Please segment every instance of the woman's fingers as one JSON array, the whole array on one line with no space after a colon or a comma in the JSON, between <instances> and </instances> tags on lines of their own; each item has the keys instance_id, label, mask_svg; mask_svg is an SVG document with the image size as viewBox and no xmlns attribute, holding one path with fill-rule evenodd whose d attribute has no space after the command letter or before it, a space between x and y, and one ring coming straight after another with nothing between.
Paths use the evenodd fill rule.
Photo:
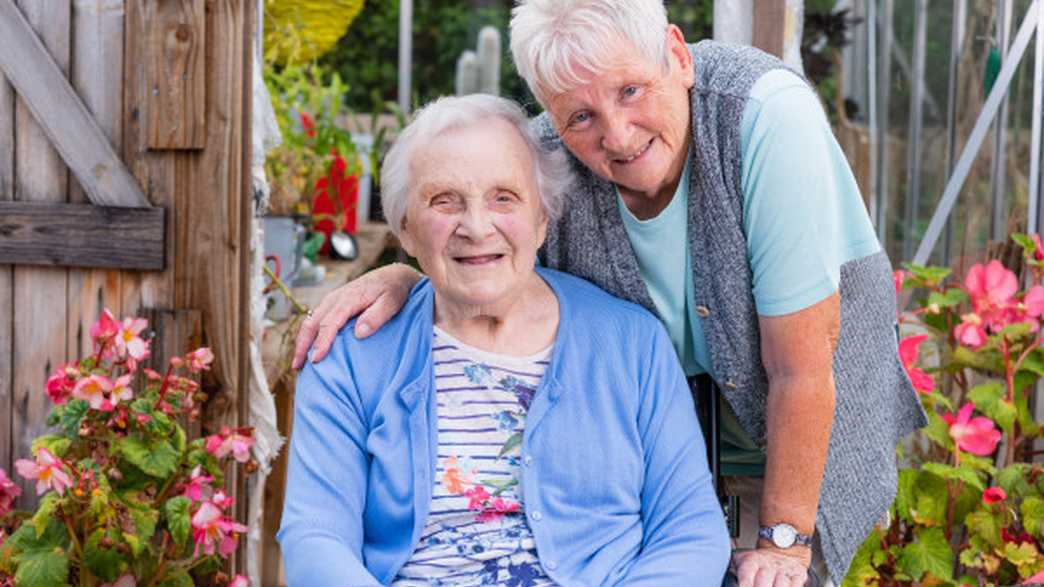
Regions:
<instances>
[{"instance_id":1,"label":"woman's fingers","mask_svg":"<svg viewBox=\"0 0 1044 587\"><path fill-rule=\"evenodd\" d=\"M321 360L327 353L339 329L350 319L372 303L376 295L364 281L366 277L342 286L326 295L309 318L304 321L296 338L293 365L295 369L301 368L306 360L309 349L314 347L313 363Z\"/></svg>"}]
</instances>

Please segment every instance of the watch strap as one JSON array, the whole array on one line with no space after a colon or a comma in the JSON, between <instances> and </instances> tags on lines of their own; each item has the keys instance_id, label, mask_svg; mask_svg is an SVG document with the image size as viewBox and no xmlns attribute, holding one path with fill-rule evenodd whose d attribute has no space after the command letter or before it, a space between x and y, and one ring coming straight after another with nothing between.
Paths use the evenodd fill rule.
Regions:
<instances>
[{"instance_id":1,"label":"watch strap","mask_svg":"<svg viewBox=\"0 0 1044 587\"><path fill-rule=\"evenodd\" d=\"M813 543L813 535L806 535L795 532L795 540L793 545L799 545L809 547L811 547ZM773 539L774 527L769 527L763 526L759 528L758 537L775 543Z\"/></svg>"}]
</instances>

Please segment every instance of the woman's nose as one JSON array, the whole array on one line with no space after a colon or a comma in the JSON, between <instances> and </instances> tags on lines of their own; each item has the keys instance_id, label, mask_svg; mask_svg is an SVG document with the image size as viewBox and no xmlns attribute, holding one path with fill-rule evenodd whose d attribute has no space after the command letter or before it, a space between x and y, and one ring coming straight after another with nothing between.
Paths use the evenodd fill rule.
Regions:
<instances>
[{"instance_id":1,"label":"woman's nose","mask_svg":"<svg viewBox=\"0 0 1044 587\"><path fill-rule=\"evenodd\" d=\"M627 155L632 143L633 128L627 120L618 116L610 116L603 119L603 129L601 142L604 149L612 154L623 155Z\"/></svg>"},{"instance_id":2,"label":"woman's nose","mask_svg":"<svg viewBox=\"0 0 1044 587\"><path fill-rule=\"evenodd\" d=\"M491 213L482 206L472 206L463 214L457 231L460 236L466 237L472 240L480 240L490 235L495 232Z\"/></svg>"}]
</instances>

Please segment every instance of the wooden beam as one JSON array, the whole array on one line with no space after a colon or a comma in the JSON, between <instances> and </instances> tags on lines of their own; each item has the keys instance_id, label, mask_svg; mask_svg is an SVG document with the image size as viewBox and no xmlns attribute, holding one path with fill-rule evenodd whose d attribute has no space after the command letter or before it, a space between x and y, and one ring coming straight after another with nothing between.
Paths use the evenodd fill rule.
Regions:
<instances>
[{"instance_id":1,"label":"wooden beam","mask_svg":"<svg viewBox=\"0 0 1044 587\"><path fill-rule=\"evenodd\" d=\"M752 45L779 58L783 57L786 8L786 0L754 0L753 10Z\"/></svg>"},{"instance_id":2,"label":"wooden beam","mask_svg":"<svg viewBox=\"0 0 1044 587\"><path fill-rule=\"evenodd\" d=\"M124 207L145 207L149 204L137 183L127 170L80 98L70 85L65 75L13 0L0 0L0 68L20 95L51 142L87 193L91 201L100 205Z\"/></svg>"},{"instance_id":3,"label":"wooden beam","mask_svg":"<svg viewBox=\"0 0 1044 587\"><path fill-rule=\"evenodd\" d=\"M18 202L0 202L0 264L63 266L161 271L165 268L164 257L164 208L121 208L85 204Z\"/></svg>"},{"instance_id":4,"label":"wooden beam","mask_svg":"<svg viewBox=\"0 0 1044 587\"><path fill-rule=\"evenodd\" d=\"M203 0L166 0L146 3L143 7L147 11L146 20L149 27L146 55L140 57L145 60L147 83L150 90L146 96L148 148L160 150L179 149L203 149L205 142L205 6Z\"/></svg>"}]
</instances>

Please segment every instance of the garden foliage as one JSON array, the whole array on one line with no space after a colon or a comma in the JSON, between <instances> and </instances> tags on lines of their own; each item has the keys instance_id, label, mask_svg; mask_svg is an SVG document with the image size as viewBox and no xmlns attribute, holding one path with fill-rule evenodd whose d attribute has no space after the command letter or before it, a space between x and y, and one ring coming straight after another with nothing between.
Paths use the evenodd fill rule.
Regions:
<instances>
[{"instance_id":1,"label":"garden foliage","mask_svg":"<svg viewBox=\"0 0 1044 587\"><path fill-rule=\"evenodd\" d=\"M11 509L22 490L0 469L0 586L47 587L62 585L133 587L139 585L170 587L193 586L200 577L217 575L219 585L229 581L219 573L222 559L235 551L239 536L248 529L228 516L233 501L222 488L226 461L231 458L251 470L257 466L249 457L254 435L251 429L223 429L217 434L190 441L180 422L200 418L199 404L207 398L193 377L209 367L215 356L205 347L171 359L164 374L140 366L150 353L145 319L127 318L118 323L107 310L92 328L93 355L59 367L48 380L45 391L54 405L47 422L52 432L32 441L32 459L20 459L14 464L19 475L34 482L39 501L34 513ZM237 576L229 585L247 587L246 579Z\"/></svg>"},{"instance_id":2,"label":"garden foliage","mask_svg":"<svg viewBox=\"0 0 1044 587\"><path fill-rule=\"evenodd\" d=\"M900 314L904 333L915 332L899 341L899 353L928 415L929 425L901 448L898 493L889 511L888 523L876 526L857 554L844 585L1013 585L1029 582L1044 582L1044 465L1030 462L1041 428L1031 412L1030 398L1044 372L1041 321L1044 310L1044 251L1037 236L1014 235L1023 249L1027 288L1020 287L1020 277L996 260L972 266L960 283L948 281L949 269L909 265L896 273L896 295L905 290L917 296L917 309ZM932 354L936 361L922 360Z\"/></svg>"}]
</instances>

